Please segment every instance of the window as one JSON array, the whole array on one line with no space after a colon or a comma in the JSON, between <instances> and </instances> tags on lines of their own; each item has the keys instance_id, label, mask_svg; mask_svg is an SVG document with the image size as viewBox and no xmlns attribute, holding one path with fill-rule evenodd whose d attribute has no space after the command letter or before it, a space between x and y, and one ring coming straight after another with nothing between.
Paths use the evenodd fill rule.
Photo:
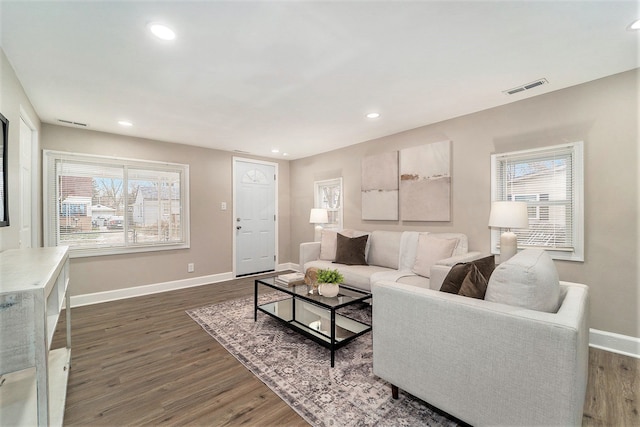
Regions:
<instances>
[{"instance_id":1,"label":"window","mask_svg":"<svg viewBox=\"0 0 640 427\"><path fill-rule=\"evenodd\" d=\"M343 226L343 210L342 177L333 179L320 181L316 181L314 184L315 190L314 207L327 209L328 213L329 221L324 227L325 229L342 230Z\"/></svg>"},{"instance_id":2,"label":"window","mask_svg":"<svg viewBox=\"0 0 640 427\"><path fill-rule=\"evenodd\" d=\"M114 158L44 150L44 180L45 246L69 245L72 256L88 256L145 251L185 248L189 248L188 181L189 170L187 165Z\"/></svg>"},{"instance_id":3,"label":"window","mask_svg":"<svg viewBox=\"0 0 640 427\"><path fill-rule=\"evenodd\" d=\"M513 230L518 237L518 248L544 248L555 259L584 261L583 237L584 229L583 198L583 142L577 142L544 148L491 155L491 166L492 180L491 185L492 201L500 201L511 200L528 202L529 228L525 230ZM499 236L504 230L493 229L491 238L492 252L499 253Z\"/></svg>"}]
</instances>

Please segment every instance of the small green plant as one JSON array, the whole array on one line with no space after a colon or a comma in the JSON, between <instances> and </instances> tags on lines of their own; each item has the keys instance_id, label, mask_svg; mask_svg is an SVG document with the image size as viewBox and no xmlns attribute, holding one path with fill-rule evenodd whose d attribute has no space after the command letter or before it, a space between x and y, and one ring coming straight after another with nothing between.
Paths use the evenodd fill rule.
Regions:
<instances>
[{"instance_id":1,"label":"small green plant","mask_svg":"<svg viewBox=\"0 0 640 427\"><path fill-rule=\"evenodd\" d=\"M317 273L317 283L343 283L344 279L343 275L337 270L327 269L319 269Z\"/></svg>"}]
</instances>

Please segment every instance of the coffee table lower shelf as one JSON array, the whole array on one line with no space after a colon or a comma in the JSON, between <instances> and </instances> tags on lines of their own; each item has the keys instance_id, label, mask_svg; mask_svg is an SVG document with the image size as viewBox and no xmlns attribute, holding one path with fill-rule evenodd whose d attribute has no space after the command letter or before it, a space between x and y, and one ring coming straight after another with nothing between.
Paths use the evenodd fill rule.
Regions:
<instances>
[{"instance_id":1,"label":"coffee table lower shelf","mask_svg":"<svg viewBox=\"0 0 640 427\"><path fill-rule=\"evenodd\" d=\"M281 300L255 306L255 317L257 321L257 311L260 311L272 317L317 343L331 350L331 367L334 367L335 359L335 351L361 335L371 331L371 326L335 312L335 308L325 308L292 296Z\"/></svg>"}]
</instances>

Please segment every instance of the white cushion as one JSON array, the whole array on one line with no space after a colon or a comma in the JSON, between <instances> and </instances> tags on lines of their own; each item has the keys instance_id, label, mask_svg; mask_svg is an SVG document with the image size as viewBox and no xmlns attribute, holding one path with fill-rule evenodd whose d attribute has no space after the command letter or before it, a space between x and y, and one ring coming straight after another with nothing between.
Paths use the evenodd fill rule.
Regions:
<instances>
[{"instance_id":1,"label":"white cushion","mask_svg":"<svg viewBox=\"0 0 640 427\"><path fill-rule=\"evenodd\" d=\"M394 269L398 269L399 255L402 232L390 231L373 231L369 237L370 245L367 261L369 265L375 265Z\"/></svg>"},{"instance_id":2,"label":"white cushion","mask_svg":"<svg viewBox=\"0 0 640 427\"><path fill-rule=\"evenodd\" d=\"M560 289L558 273L551 257L544 250L528 249L517 254L507 261L498 265L491 275L485 296L485 300L541 311L556 313L560 299Z\"/></svg>"},{"instance_id":3,"label":"white cushion","mask_svg":"<svg viewBox=\"0 0 640 427\"><path fill-rule=\"evenodd\" d=\"M426 277L430 277L430 271L432 266L438 261L442 259L449 258L452 254L455 247L458 242L458 239L448 239L435 237L429 233L421 233L418 239L418 243L415 261L412 271L416 274Z\"/></svg>"},{"instance_id":4,"label":"white cushion","mask_svg":"<svg viewBox=\"0 0 640 427\"><path fill-rule=\"evenodd\" d=\"M327 230L323 229L321 235L321 242L319 259L322 260L334 261L335 260L337 245L337 231L333 230ZM353 230L343 230L339 233L348 237L353 237Z\"/></svg>"}]
</instances>

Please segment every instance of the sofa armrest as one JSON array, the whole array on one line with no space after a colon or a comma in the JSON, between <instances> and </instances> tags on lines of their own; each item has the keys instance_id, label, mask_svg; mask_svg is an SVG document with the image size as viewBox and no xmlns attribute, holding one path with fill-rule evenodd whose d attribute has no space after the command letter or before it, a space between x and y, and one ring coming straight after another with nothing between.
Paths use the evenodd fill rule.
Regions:
<instances>
[{"instance_id":1,"label":"sofa armrest","mask_svg":"<svg viewBox=\"0 0 640 427\"><path fill-rule=\"evenodd\" d=\"M452 267L445 265L440 265L436 264L431 267L430 273L429 284L429 288L437 291L440 290L445 279Z\"/></svg>"},{"instance_id":2,"label":"sofa armrest","mask_svg":"<svg viewBox=\"0 0 640 427\"><path fill-rule=\"evenodd\" d=\"M304 266L307 262L314 261L319 259L320 253L320 242L305 242L300 244L299 253L299 268L301 272L305 272Z\"/></svg>"},{"instance_id":3,"label":"sofa armrest","mask_svg":"<svg viewBox=\"0 0 640 427\"><path fill-rule=\"evenodd\" d=\"M464 254L454 256L444 259L440 260L435 263L438 265L443 265L451 267L458 263L469 262L481 258L486 255L480 252L474 251L472 252L468 252Z\"/></svg>"},{"instance_id":4,"label":"sofa armrest","mask_svg":"<svg viewBox=\"0 0 640 427\"><path fill-rule=\"evenodd\" d=\"M391 282L378 282L373 285L373 365L374 374L472 425L581 425L587 377L588 351L588 330L587 326L588 292L586 286L561 282L564 296L562 304L557 313L540 312Z\"/></svg>"}]
</instances>

